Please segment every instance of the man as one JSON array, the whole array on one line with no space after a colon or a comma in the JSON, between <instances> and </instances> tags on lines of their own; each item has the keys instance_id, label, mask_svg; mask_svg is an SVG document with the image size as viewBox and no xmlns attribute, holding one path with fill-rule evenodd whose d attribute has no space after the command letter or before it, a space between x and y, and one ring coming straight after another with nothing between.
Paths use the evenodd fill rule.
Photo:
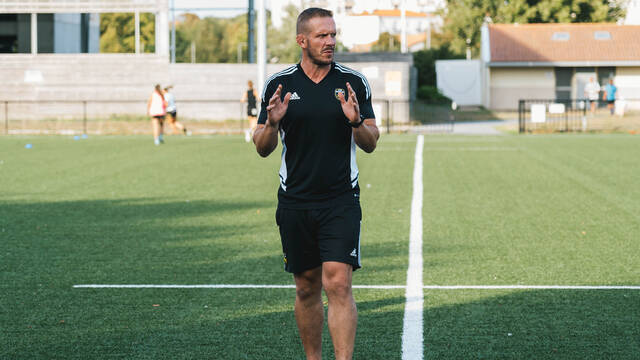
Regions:
<instances>
[{"instance_id":1,"label":"man","mask_svg":"<svg viewBox=\"0 0 640 360\"><path fill-rule=\"evenodd\" d=\"M328 324L337 360L352 359L357 323L357 312L352 293L352 272L360 267L360 234L361 212L359 201L358 170L355 159L356 145L368 153L374 151L379 137L371 104L371 90L365 77L353 70L333 62L336 39L336 27L330 11L317 8L308 8L298 16L296 40L302 51L301 63L273 75L267 80L262 96L261 111L253 140L260 155L266 158L277 146L279 133L283 146L276 220L279 227L284 255L285 270L292 273L296 284L295 314L300 336L308 360L321 359L321 340L324 317L322 290L326 293L328 300Z\"/></svg>"},{"instance_id":2,"label":"man","mask_svg":"<svg viewBox=\"0 0 640 360\"><path fill-rule=\"evenodd\" d=\"M595 82L593 77L590 77L589 83L585 85L584 92L585 97L589 100L592 115L595 111L598 99L599 98L600 86L597 82Z\"/></svg>"},{"instance_id":3,"label":"man","mask_svg":"<svg viewBox=\"0 0 640 360\"><path fill-rule=\"evenodd\" d=\"M603 100L607 100L607 106L610 110L610 114L613 115L614 113L615 103L617 88L614 84L614 83L613 79L609 79L609 83L608 84L604 86Z\"/></svg>"}]
</instances>

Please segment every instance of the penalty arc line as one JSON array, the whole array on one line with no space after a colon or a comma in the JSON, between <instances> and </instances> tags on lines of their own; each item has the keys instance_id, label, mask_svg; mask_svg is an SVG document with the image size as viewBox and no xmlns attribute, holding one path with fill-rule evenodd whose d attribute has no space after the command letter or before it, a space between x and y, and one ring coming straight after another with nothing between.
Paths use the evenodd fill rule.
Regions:
<instances>
[{"instance_id":1,"label":"penalty arc line","mask_svg":"<svg viewBox=\"0 0 640 360\"><path fill-rule=\"evenodd\" d=\"M411 207L410 235L409 244L409 263L407 271L407 277L405 294L406 300L403 322L402 347L402 360L422 360L424 351L423 338L423 305L424 301L423 288L423 277L422 230L423 182L422 178L423 168L424 135L418 135L415 149L413 177L413 191Z\"/></svg>"}]
</instances>

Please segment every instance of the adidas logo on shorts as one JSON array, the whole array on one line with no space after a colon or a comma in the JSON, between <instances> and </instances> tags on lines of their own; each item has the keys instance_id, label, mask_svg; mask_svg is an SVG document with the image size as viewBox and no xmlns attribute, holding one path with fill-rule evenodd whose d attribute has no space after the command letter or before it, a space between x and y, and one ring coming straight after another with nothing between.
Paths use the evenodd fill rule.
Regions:
<instances>
[{"instance_id":1,"label":"adidas logo on shorts","mask_svg":"<svg viewBox=\"0 0 640 360\"><path fill-rule=\"evenodd\" d=\"M357 252L355 248L354 248L350 254L350 256L355 257L357 257Z\"/></svg>"}]
</instances>

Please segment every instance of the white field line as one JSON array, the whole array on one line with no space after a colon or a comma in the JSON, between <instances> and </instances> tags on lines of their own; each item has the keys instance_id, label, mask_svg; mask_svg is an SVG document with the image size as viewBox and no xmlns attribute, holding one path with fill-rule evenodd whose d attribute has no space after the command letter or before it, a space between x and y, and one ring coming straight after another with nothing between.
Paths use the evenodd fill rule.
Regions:
<instances>
[{"instance_id":1,"label":"white field line","mask_svg":"<svg viewBox=\"0 0 640 360\"><path fill-rule=\"evenodd\" d=\"M74 285L73 288L121 288L140 289L144 288L183 289L196 289L200 288L213 289L295 289L295 285L270 285L248 284L206 284L190 285L168 284L82 284L80 285ZM386 290L391 289L404 289L405 285L354 285L353 288L358 289L382 289Z\"/></svg>"},{"instance_id":2,"label":"white field line","mask_svg":"<svg viewBox=\"0 0 640 360\"><path fill-rule=\"evenodd\" d=\"M536 289L543 290L640 290L640 286L626 285L521 285L425 285L421 288L429 290L502 290L532 290ZM100 289L104 288L133 289L153 288L176 289L196 289L200 288L207 289L294 289L295 285L269 285L247 284L199 284L195 285L165 284L81 284L72 286L75 288L91 288ZM379 289L383 290L402 289L406 289L406 285L354 285L353 289Z\"/></svg>"},{"instance_id":3,"label":"white field line","mask_svg":"<svg viewBox=\"0 0 640 360\"><path fill-rule=\"evenodd\" d=\"M424 136L418 134L414 159L413 190L411 209L409 253L409 263L407 273L406 289L405 294L406 300L403 324L402 347L402 360L423 360L423 281L422 226L423 182L422 178L423 168L423 158Z\"/></svg>"}]
</instances>

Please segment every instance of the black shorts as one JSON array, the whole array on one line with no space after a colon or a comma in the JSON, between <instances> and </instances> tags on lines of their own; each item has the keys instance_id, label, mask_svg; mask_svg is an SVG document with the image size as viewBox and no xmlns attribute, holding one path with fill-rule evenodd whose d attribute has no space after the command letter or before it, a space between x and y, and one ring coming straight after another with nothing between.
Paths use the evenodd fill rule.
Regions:
<instances>
[{"instance_id":1,"label":"black shorts","mask_svg":"<svg viewBox=\"0 0 640 360\"><path fill-rule=\"evenodd\" d=\"M615 104L615 100L607 100L607 104Z\"/></svg>"},{"instance_id":2,"label":"black shorts","mask_svg":"<svg viewBox=\"0 0 640 360\"><path fill-rule=\"evenodd\" d=\"M360 267L360 228L362 215L360 205L355 203L354 205L343 205L330 208L314 209L291 209L278 207L276 214L276 221L279 227L284 257L284 270L291 273L300 273L321 266L323 262L334 261L352 265L354 271Z\"/></svg>"},{"instance_id":3,"label":"black shorts","mask_svg":"<svg viewBox=\"0 0 640 360\"><path fill-rule=\"evenodd\" d=\"M177 111L170 111L172 112L167 112L167 114L171 115L173 119L176 119L177 117Z\"/></svg>"}]
</instances>

